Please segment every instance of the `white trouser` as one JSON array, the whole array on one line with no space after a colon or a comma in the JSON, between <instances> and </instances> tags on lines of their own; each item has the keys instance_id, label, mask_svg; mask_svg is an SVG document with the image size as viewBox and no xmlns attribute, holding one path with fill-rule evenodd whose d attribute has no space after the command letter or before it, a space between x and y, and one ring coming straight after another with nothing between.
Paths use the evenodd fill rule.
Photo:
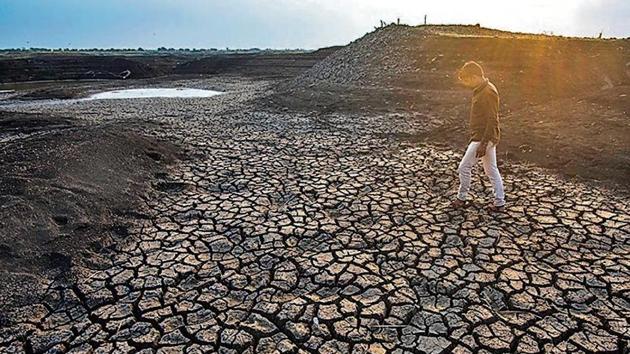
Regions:
<instances>
[{"instance_id":1,"label":"white trouser","mask_svg":"<svg viewBox=\"0 0 630 354\"><path fill-rule=\"evenodd\" d=\"M487 146L485 155L482 158L483 166L485 173L489 178L494 191L494 206L505 206L503 182L497 165L496 156L496 145L490 141ZM473 141L469 145L459 165L458 169L460 181L460 185L458 193L458 199L465 201L471 184L471 172L473 167L477 162L476 151L481 142Z\"/></svg>"}]
</instances>

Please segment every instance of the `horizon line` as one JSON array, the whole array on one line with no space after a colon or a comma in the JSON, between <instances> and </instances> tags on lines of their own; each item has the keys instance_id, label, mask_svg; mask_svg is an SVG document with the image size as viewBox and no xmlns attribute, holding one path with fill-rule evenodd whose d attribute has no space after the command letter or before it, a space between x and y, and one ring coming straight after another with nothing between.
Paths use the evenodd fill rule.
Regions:
<instances>
[{"instance_id":1,"label":"horizon line","mask_svg":"<svg viewBox=\"0 0 630 354\"><path fill-rule=\"evenodd\" d=\"M47 47L43 46L31 47L0 47L0 51L35 51L39 50L52 51L105 51L109 50L126 51L161 51L189 51L193 50L200 51L244 51L248 50L267 51L312 51L330 48L347 46L355 40L359 39L366 35L391 26L410 27L418 28L423 27L455 26L468 27L476 27L483 29L497 31L519 35L528 35L564 39L584 39L607 40L630 40L630 35L626 37L607 36L598 37L597 34L592 36L581 36L556 34L552 31L531 32L513 31L498 28L484 27L478 23L474 24L453 23L435 24L424 24L412 25L401 23L392 22L380 27L374 26L374 30L366 32L363 36L359 37L345 44L339 44L317 48L283 47L265 47L231 48L228 46L222 48L216 47L182 47L176 48L172 46L146 47L141 46L117 47Z\"/></svg>"}]
</instances>

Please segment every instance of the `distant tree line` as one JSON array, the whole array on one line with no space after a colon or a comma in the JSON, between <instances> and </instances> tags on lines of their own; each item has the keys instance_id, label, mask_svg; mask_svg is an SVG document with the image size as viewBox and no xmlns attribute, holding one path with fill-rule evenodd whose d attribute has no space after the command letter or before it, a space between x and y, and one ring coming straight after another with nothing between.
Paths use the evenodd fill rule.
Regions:
<instances>
[{"instance_id":1,"label":"distant tree line","mask_svg":"<svg viewBox=\"0 0 630 354\"><path fill-rule=\"evenodd\" d=\"M214 53L219 52L249 53L256 52L304 52L309 51L304 49L265 49L257 48L235 49L227 48L223 49L213 48L176 48L170 47L168 48L163 46L156 49L145 49L141 47L137 48L42 48L38 47L6 48L4 49L0 48L0 52L146 52L189 52L193 53L208 52Z\"/></svg>"}]
</instances>

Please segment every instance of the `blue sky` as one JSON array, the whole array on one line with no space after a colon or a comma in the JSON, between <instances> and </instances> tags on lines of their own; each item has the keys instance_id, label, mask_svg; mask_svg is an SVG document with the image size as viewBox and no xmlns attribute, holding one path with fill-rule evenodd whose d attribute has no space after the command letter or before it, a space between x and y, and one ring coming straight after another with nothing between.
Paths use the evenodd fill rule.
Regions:
<instances>
[{"instance_id":1,"label":"blue sky","mask_svg":"<svg viewBox=\"0 0 630 354\"><path fill-rule=\"evenodd\" d=\"M161 46L171 47L224 48L317 48L332 45L346 44L372 30L379 20L394 21L399 17L404 24L420 24L427 13L429 23L479 23L486 27L539 33L544 31L567 35L594 36L602 30L605 36L630 37L630 0L530 0L526 1L492 0L302 0L28 0L0 0L0 48L23 47L62 47L85 48L134 47L155 48Z\"/></svg>"}]
</instances>

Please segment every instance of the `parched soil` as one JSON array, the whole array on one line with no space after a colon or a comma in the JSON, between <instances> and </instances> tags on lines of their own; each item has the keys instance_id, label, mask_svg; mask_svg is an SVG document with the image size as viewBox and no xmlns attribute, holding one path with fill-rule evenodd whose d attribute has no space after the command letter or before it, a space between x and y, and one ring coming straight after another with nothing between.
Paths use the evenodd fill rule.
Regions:
<instances>
[{"instance_id":1,"label":"parched soil","mask_svg":"<svg viewBox=\"0 0 630 354\"><path fill-rule=\"evenodd\" d=\"M270 109L272 82L221 77L186 83L195 87L224 85L226 94L206 99L166 99L89 101L70 105L26 106L14 110L72 118L94 127L132 123L141 133L181 146L183 157L144 200L143 218L133 219L126 236L110 246L99 264L72 264L68 276L54 280L39 301L7 313L0 334L0 348L7 352L131 352L312 353L624 352L628 347L628 317L630 212L627 195L591 184L564 180L549 171L501 159L509 205L505 214L488 214L482 207L492 198L488 182L479 176L474 182L472 207L458 211L448 208L457 187L456 167L462 152L443 146L399 139L402 134L421 134L433 128L430 114L410 117L393 113L301 112Z\"/></svg>"},{"instance_id":2,"label":"parched soil","mask_svg":"<svg viewBox=\"0 0 630 354\"><path fill-rule=\"evenodd\" d=\"M502 105L500 116L502 138L497 151L501 159L529 163L552 170L566 177L583 179L627 190L630 186L630 100L626 99L630 93L630 84L586 95L559 99L547 103L533 104L514 110ZM357 88L332 85L323 85L306 89L294 90L290 93L283 91L263 101L278 110L289 109L314 114L328 114L335 112L346 114L379 114L384 121L392 116L432 128L431 130L419 132L412 129L397 133L387 132L404 141L424 142L438 145L445 144L463 152L469 139L468 116L471 93L456 86L448 90Z\"/></svg>"},{"instance_id":3,"label":"parched soil","mask_svg":"<svg viewBox=\"0 0 630 354\"><path fill-rule=\"evenodd\" d=\"M127 236L128 216L139 215L143 209L140 196L146 194L155 173L163 172L166 164L173 163L176 150L174 146L135 133L124 125L87 126L76 119L43 114L0 112L0 205L0 226L2 233L0 241L0 312L30 303L42 297L54 277L63 276L74 263L99 263L99 252L113 244L116 239Z\"/></svg>"},{"instance_id":4,"label":"parched soil","mask_svg":"<svg viewBox=\"0 0 630 354\"><path fill-rule=\"evenodd\" d=\"M584 178L627 188L630 180L630 47L630 40L600 40L541 36L504 32L469 26L389 26L369 34L332 54L312 68L283 85L271 101L276 107L318 112L395 113L410 119L416 116L429 116L435 129L419 136L410 131L400 137L433 143L445 143L462 150L468 139L467 123L471 93L457 85L455 72L467 60L476 60L483 65L489 78L498 87L501 97L500 110L503 138L497 150L503 157L552 169L567 176Z\"/></svg>"},{"instance_id":5,"label":"parched soil","mask_svg":"<svg viewBox=\"0 0 630 354\"><path fill-rule=\"evenodd\" d=\"M390 26L330 54L310 68L296 65L290 80L278 80L279 66L270 62L268 71L245 59L234 62L246 75L214 61L197 61L186 76L142 80L37 84L37 90L66 90L71 98L109 87L169 86L215 89L226 93L209 98L78 101L13 101L33 88L0 96L0 227L0 278L1 284L0 351L10 353L478 353L501 352L532 353L626 353L630 343L630 217L628 184L628 82L617 56L570 82L557 83L569 54L578 59L599 56L617 46L626 58L623 41L578 43L576 51L562 39L498 32L472 27L403 28ZM508 202L505 214L491 214L483 208L492 198L491 187L480 171L475 171L470 207L455 210L449 207L458 185L457 166L463 152L469 94L446 77L476 50L505 98L502 108L504 138L498 154ZM515 54L511 41L528 40L534 50ZM538 80L517 81L520 69ZM552 75L536 76L538 62ZM218 68L228 74L198 76ZM568 52L551 61L561 46ZM610 80L598 81L603 71Z\"/></svg>"}]
</instances>

